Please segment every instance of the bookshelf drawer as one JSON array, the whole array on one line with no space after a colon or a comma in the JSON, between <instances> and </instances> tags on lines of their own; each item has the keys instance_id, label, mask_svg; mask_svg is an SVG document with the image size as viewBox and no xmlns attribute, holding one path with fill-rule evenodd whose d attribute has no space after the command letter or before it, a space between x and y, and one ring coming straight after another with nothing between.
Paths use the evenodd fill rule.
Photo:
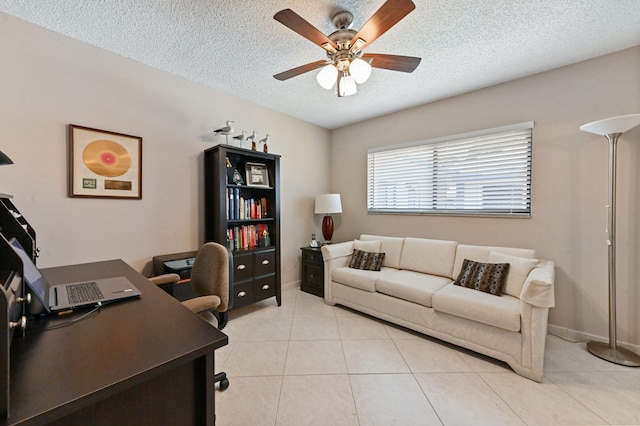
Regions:
<instances>
[{"instance_id":1,"label":"bookshelf drawer","mask_svg":"<svg viewBox=\"0 0 640 426\"><path fill-rule=\"evenodd\" d=\"M263 277L254 281L254 293L256 301L272 297L276 295L276 291L275 274L269 276Z\"/></svg>"},{"instance_id":2,"label":"bookshelf drawer","mask_svg":"<svg viewBox=\"0 0 640 426\"><path fill-rule=\"evenodd\" d=\"M250 279L252 278L254 273L253 266L253 262L252 253L247 253L245 254L237 254L233 256L233 281L238 282Z\"/></svg>"},{"instance_id":3,"label":"bookshelf drawer","mask_svg":"<svg viewBox=\"0 0 640 426\"><path fill-rule=\"evenodd\" d=\"M238 284L234 284L233 293L233 309L240 307L245 306L254 302L254 289L252 280L247 282L240 283Z\"/></svg>"},{"instance_id":4,"label":"bookshelf drawer","mask_svg":"<svg viewBox=\"0 0 640 426\"><path fill-rule=\"evenodd\" d=\"M255 253L255 262L254 266L255 276L260 276L275 273L275 250L270 250L268 251L263 251Z\"/></svg>"}]
</instances>

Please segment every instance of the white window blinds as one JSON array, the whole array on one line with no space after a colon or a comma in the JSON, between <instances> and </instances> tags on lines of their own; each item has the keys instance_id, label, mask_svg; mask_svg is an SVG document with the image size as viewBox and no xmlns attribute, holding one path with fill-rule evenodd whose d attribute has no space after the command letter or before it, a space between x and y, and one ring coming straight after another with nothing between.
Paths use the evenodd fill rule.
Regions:
<instances>
[{"instance_id":1,"label":"white window blinds","mask_svg":"<svg viewBox=\"0 0 640 426\"><path fill-rule=\"evenodd\" d=\"M506 216L531 216L531 169L533 121L500 128L398 146L369 150L368 155L368 211L372 213L399 213Z\"/></svg>"}]
</instances>

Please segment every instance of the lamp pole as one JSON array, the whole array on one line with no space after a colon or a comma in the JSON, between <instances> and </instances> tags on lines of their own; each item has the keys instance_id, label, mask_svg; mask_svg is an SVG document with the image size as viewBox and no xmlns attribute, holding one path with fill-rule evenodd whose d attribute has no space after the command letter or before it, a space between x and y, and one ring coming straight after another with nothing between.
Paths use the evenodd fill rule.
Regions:
<instances>
[{"instance_id":1,"label":"lamp pole","mask_svg":"<svg viewBox=\"0 0 640 426\"><path fill-rule=\"evenodd\" d=\"M613 363L636 367L640 366L640 356L634 352L617 346L616 293L616 196L617 174L617 143L619 138L623 133L640 124L640 114L631 114L597 121L580 126L580 130L604 136L608 139L608 203L607 207L608 213L607 243L608 247L608 282L609 304L609 344L592 340L586 344L588 351L594 355Z\"/></svg>"}]
</instances>

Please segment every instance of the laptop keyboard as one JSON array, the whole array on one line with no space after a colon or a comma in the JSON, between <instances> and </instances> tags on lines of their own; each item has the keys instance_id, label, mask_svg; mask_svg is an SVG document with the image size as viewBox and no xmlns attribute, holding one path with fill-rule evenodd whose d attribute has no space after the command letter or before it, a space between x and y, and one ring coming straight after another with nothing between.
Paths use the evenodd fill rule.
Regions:
<instances>
[{"instance_id":1,"label":"laptop keyboard","mask_svg":"<svg viewBox=\"0 0 640 426\"><path fill-rule=\"evenodd\" d=\"M96 282L88 282L84 283L80 283L66 286L68 298L70 303L74 304L83 303L90 301L102 300L104 297L99 288Z\"/></svg>"}]
</instances>

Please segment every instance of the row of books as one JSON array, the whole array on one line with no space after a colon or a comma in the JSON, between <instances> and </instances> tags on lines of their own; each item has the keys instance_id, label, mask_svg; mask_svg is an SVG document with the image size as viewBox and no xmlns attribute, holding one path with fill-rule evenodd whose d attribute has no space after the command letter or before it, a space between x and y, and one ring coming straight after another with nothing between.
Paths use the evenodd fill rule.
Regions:
<instances>
[{"instance_id":1,"label":"row of books","mask_svg":"<svg viewBox=\"0 0 640 426\"><path fill-rule=\"evenodd\" d=\"M247 225L232 227L227 229L227 239L230 250L246 250L270 245L269 232L266 224L259 224L255 225Z\"/></svg>"},{"instance_id":2,"label":"row of books","mask_svg":"<svg viewBox=\"0 0 640 426\"><path fill-rule=\"evenodd\" d=\"M267 200L265 197L257 199L252 198L246 199L240 195L239 188L227 188L227 195L226 199L227 209L227 220L235 220L260 219L268 217L267 208Z\"/></svg>"}]
</instances>

